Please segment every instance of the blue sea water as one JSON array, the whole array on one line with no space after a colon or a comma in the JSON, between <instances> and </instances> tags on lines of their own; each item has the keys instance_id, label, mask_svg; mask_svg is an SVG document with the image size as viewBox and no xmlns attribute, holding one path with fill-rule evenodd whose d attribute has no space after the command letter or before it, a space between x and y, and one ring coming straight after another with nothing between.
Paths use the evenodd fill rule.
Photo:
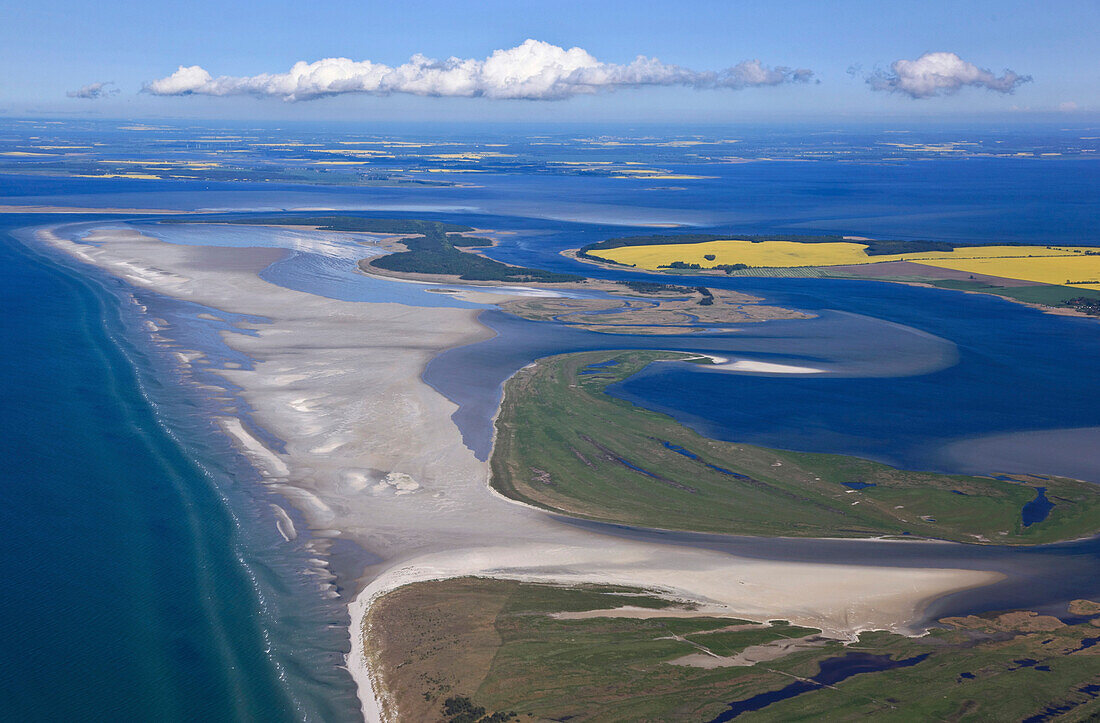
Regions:
<instances>
[{"instance_id":1,"label":"blue sea water","mask_svg":"<svg viewBox=\"0 0 1100 723\"><path fill-rule=\"evenodd\" d=\"M883 163L807 162L799 163L764 162L705 166L707 178L696 181L648 183L613 178L513 173L477 173L477 184L446 188L363 188L206 181L50 178L34 176L5 176L2 184L10 203L86 206L272 211L316 208L374 210L385 216L462 216L475 226L488 219L499 226L501 217L523 218L522 227L571 236L580 246L588 240L648 232L623 227L673 223L749 233L837 233L885 238L927 238L947 240L1088 243L1100 240L1100 220L1094 212L1100 189L1100 165L1094 160L1058 160L970 158ZM539 256L543 239L518 240L512 257L522 263L525 251ZM674 163L665 163L672 170L700 173Z\"/></svg>"},{"instance_id":2,"label":"blue sea water","mask_svg":"<svg viewBox=\"0 0 1100 723\"><path fill-rule=\"evenodd\" d=\"M0 606L5 618L4 644L0 646L0 695L7 720L286 720L355 718L358 706L350 678L336 667L346 639L346 614L319 594L316 582L302 574L309 564L303 541L290 545L276 532L270 498L260 493L255 474L212 427L209 409L150 347L137 344L125 288L25 246L7 233L10 227L45 222L47 218L8 217L0 231L0 284L4 313L0 329L0 387L4 412L0 417L0 522L7 536L0 562ZM171 308L157 313L174 319Z\"/></svg>"}]
</instances>

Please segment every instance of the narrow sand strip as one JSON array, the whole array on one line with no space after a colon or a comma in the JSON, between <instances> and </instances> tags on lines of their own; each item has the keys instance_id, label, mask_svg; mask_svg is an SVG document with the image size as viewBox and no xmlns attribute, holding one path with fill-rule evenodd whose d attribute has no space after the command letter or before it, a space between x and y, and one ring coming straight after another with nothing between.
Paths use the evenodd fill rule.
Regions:
<instances>
[{"instance_id":1,"label":"narrow sand strip","mask_svg":"<svg viewBox=\"0 0 1100 723\"><path fill-rule=\"evenodd\" d=\"M781 374L814 374L825 373L826 370L812 367L800 366L744 359L733 361L724 357L709 354L700 356L713 360L713 364L706 368L738 372Z\"/></svg>"}]
</instances>

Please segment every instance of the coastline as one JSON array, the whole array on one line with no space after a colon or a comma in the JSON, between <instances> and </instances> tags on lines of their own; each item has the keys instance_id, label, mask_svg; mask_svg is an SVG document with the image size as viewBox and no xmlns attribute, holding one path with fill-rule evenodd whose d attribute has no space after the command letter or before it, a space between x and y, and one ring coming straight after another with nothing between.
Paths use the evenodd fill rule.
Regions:
<instances>
[{"instance_id":1,"label":"coastline","mask_svg":"<svg viewBox=\"0 0 1100 723\"><path fill-rule=\"evenodd\" d=\"M352 642L363 643L362 621L375 597L406 582L469 574L544 581L615 582L665 589L685 597L727 606L731 613L779 616L818 624L841 636L872 627L901 629L931 597L999 580L996 574L975 571L761 562L685 548L621 541L562 526L539 512L502 507L485 483L487 468L464 447L449 417L455 406L420 380L422 366L443 350L492 335L475 320L480 310L340 302L275 286L257 278L257 249L176 246L117 228L94 237L100 246L75 245L48 231L39 233L50 244L133 284L237 314L268 317L271 325L241 324L250 334L222 334L235 347L258 361L255 369L211 369L240 388L259 425L287 442L286 452L255 448L253 454L267 461L268 478L302 511L316 535L348 538L387 559L374 569L350 607ZM360 688L364 716L373 721L383 716L364 644L353 644L347 665ZM800 604L807 597L818 597L813 611Z\"/></svg>"}]
</instances>

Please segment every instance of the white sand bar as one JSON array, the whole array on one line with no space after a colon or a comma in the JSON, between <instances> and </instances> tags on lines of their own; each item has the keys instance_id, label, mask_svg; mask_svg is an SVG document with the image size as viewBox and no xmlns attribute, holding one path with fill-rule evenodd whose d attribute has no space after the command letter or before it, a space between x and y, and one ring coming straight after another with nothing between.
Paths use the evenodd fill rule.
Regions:
<instances>
[{"instance_id":1,"label":"white sand bar","mask_svg":"<svg viewBox=\"0 0 1100 723\"><path fill-rule=\"evenodd\" d=\"M256 276L272 257L269 249L174 246L127 229L93 233L96 246L75 244L45 230L39 238L140 287L234 313L266 317L272 323L255 325L256 335L225 334L227 343L256 360L255 370L230 369L219 372L241 388L257 424L286 442L285 455L254 446L260 442L237 423L224 426L302 514L310 527L346 536L387 561L364 580L352 608L352 650L349 659L368 721L381 718L380 696L369 667L371 640L360 633L362 616L374 598L405 583L472 574L537 581L616 584L658 589L704 606L708 612L756 620L782 618L844 637L869 628L904 630L924 601L952 590L993 582L995 574L961 570L867 567L775 562L739 558L716 552L611 538L555 521L541 512L498 498L487 487L488 468L465 447L450 417L456 406L419 380L422 367L442 350L490 336L471 309L416 308L394 303L341 302L275 286Z\"/></svg>"},{"instance_id":2,"label":"white sand bar","mask_svg":"<svg viewBox=\"0 0 1100 723\"><path fill-rule=\"evenodd\" d=\"M781 374L818 374L823 373L827 370L817 368L743 359L737 361L714 355L707 354L702 356L711 359L713 363L707 369L754 373Z\"/></svg>"}]
</instances>

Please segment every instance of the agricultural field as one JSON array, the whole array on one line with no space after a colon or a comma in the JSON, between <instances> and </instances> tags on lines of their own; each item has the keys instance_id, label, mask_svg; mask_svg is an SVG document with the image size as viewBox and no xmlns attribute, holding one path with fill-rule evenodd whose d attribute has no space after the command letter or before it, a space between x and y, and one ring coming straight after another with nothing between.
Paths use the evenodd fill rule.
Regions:
<instances>
[{"instance_id":1,"label":"agricultural field","mask_svg":"<svg viewBox=\"0 0 1100 723\"><path fill-rule=\"evenodd\" d=\"M962 246L947 250L884 254L869 254L867 244L851 241L836 241L807 243L796 241L758 241L727 239L698 243L625 246L588 252L594 256L620 264L651 270L668 268L674 264L704 269L742 264L749 267L776 268L846 266L903 261L991 276L1060 285L1068 283L1083 288L1100 290L1100 249L1088 247L1054 246Z\"/></svg>"},{"instance_id":2,"label":"agricultural field","mask_svg":"<svg viewBox=\"0 0 1100 723\"><path fill-rule=\"evenodd\" d=\"M986 257L956 258L940 258L919 261L923 264L977 274L1030 281L1054 285L1066 285L1083 289L1100 290L1100 257L1094 249L1093 253L1076 255L990 258Z\"/></svg>"},{"instance_id":3,"label":"agricultural field","mask_svg":"<svg viewBox=\"0 0 1100 723\"><path fill-rule=\"evenodd\" d=\"M785 721L806 719L911 721L916 720L1045 720L1064 714L1067 720L1090 720L1100 712L1098 604L1075 600L1069 611L1081 617L1069 625L1055 617L1023 611L945 619L925 637L915 638L884 632L868 632L846 645L783 621L759 622L713 617L683 617L685 606L645 591L605 586L566 587L478 577L414 583L389 593L373 605L364 627L390 717L403 720L482 721L717 721L745 713L744 720ZM649 609L645 617L616 616L612 611L625 605Z\"/></svg>"},{"instance_id":4,"label":"agricultural field","mask_svg":"<svg viewBox=\"0 0 1100 723\"><path fill-rule=\"evenodd\" d=\"M935 538L974 543L1029 544L1076 538L1095 533L1100 515L1100 491L1095 485L1062 478L1015 475L999 478L906 471L856 457L793 452L713 440L700 435L663 414L645 410L604 393L607 386L630 376L657 360L699 360L684 353L644 351L603 351L552 356L518 372L506 385L491 462L492 486L507 497L573 516L645 527L766 536L855 537L890 535ZM1042 520L1025 520L1024 509L1043 495L1052 506Z\"/></svg>"}]
</instances>

